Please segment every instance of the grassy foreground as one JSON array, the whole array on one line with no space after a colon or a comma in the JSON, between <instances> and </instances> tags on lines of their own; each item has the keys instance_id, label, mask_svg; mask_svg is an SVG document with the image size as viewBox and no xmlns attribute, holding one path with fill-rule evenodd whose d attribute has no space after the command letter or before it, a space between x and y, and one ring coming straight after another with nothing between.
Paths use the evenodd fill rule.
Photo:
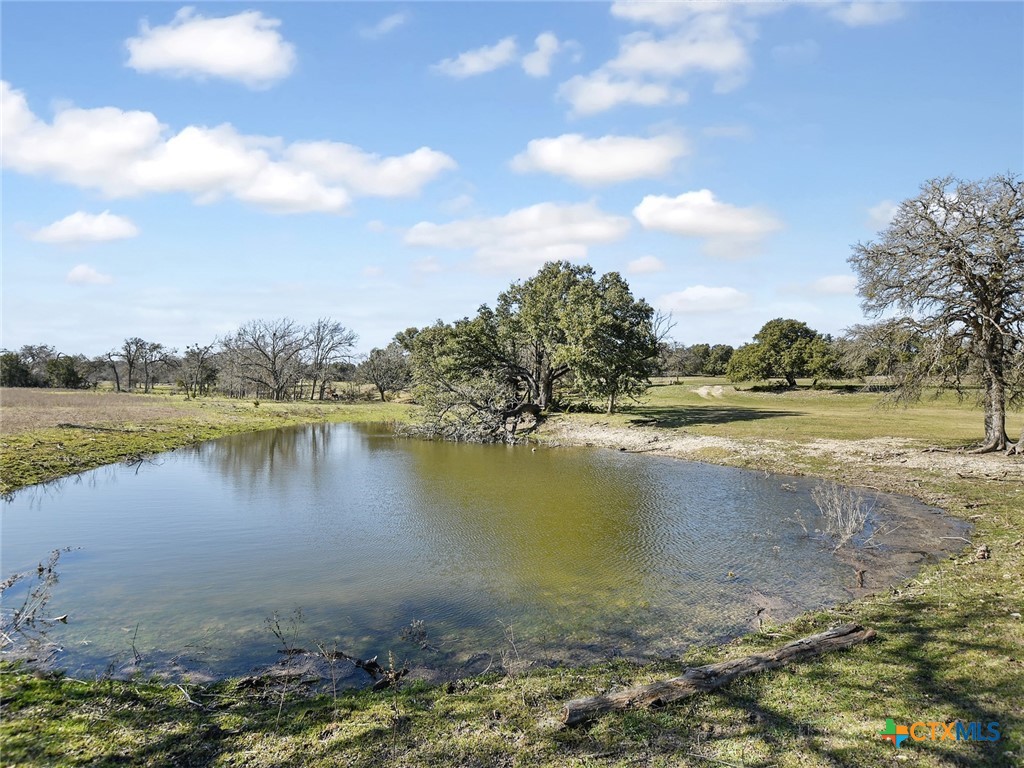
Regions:
<instances>
[{"instance_id":1,"label":"grassy foreground","mask_svg":"<svg viewBox=\"0 0 1024 768\"><path fill-rule=\"evenodd\" d=\"M586 430L617 429L645 437L717 437L730 442L697 444L691 455L719 462L828 477L911 494L975 523L974 544L988 544L990 559L976 560L973 547L880 594L752 634L725 646L693 649L684 657L639 668L619 661L582 668L537 669L517 674L496 674L439 687L412 683L396 693L347 692L311 698L243 688L238 681L178 687L147 681L80 681L3 666L1 676L0 765L447 766L452 765L649 766L1015 766L1024 764L1024 485L1019 459L974 457L960 465L951 454L921 454L929 446L957 446L980 438L981 412L951 400L933 401L907 411L878 411L876 394L736 392L722 381L692 381L654 388L644 402L613 416L583 415L553 419L543 433L563 441ZM607 715L592 724L565 732L550 724L562 701L676 674L685 666L744 655L849 620L876 628L879 638L853 650L740 681L718 692L658 711ZM131 430L185 442L201 428L222 429L207 436L300 421L387 416L388 410L305 410L309 403L269 408L203 401L187 404L193 415L135 426ZM878 736L888 717L905 726L915 722L998 722L1001 738L995 742L908 741L898 750ZM49 429L6 435L2 469L7 482L12 441L19 446L18 466L28 466L11 485L30 482L33 461L49 461L56 449ZM79 431L60 430L68 471L78 470ZM54 460L45 469L51 477L62 467ZM89 433L101 443L115 433ZM1020 431L1019 414L1009 426Z\"/></svg>"}]
</instances>

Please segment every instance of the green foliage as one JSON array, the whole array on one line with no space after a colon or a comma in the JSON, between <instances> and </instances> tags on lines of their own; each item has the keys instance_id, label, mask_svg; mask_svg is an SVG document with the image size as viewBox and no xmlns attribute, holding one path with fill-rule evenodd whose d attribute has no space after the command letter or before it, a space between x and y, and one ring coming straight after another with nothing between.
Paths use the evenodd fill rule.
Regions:
<instances>
[{"instance_id":1,"label":"green foliage","mask_svg":"<svg viewBox=\"0 0 1024 768\"><path fill-rule=\"evenodd\" d=\"M0 387L25 387L38 386L39 382L35 379L29 366L18 352L4 351L0 356Z\"/></svg>"},{"instance_id":2,"label":"green foliage","mask_svg":"<svg viewBox=\"0 0 1024 768\"><path fill-rule=\"evenodd\" d=\"M805 323L790 319L777 318L766 323L754 337L754 342L743 346L733 354L727 365L726 372L730 381L748 381L781 378L791 387L796 385L796 379L801 377L826 378L838 375L838 358L830 338L808 327Z\"/></svg>"},{"instance_id":3,"label":"green foliage","mask_svg":"<svg viewBox=\"0 0 1024 768\"><path fill-rule=\"evenodd\" d=\"M551 261L529 280L515 283L499 295L494 309L481 305L476 316L419 330L410 328L396 336L396 343L409 350L417 400L426 406L427 422L445 427L437 433L453 434L453 424L461 420L472 427L467 433L501 439L505 413L518 403L531 403L546 409L554 402L556 386L571 374L584 395L605 400L611 409L619 396L643 392L658 356L655 312L646 302L634 299L625 281L615 272L596 280L592 267Z\"/></svg>"},{"instance_id":4,"label":"green foliage","mask_svg":"<svg viewBox=\"0 0 1024 768\"><path fill-rule=\"evenodd\" d=\"M59 388L76 389L85 385L85 379L79 371L73 358L63 356L46 361L46 373L47 381L50 386Z\"/></svg>"},{"instance_id":5,"label":"green foliage","mask_svg":"<svg viewBox=\"0 0 1024 768\"><path fill-rule=\"evenodd\" d=\"M576 380L586 394L603 399L607 402L607 411L611 413L619 396L637 396L647 389L658 355L658 341L654 326L655 310L645 301L635 299L626 283L617 272L603 275L597 282L581 282L570 291L567 312L561 317L566 339L562 357L576 376Z\"/></svg>"}]
</instances>

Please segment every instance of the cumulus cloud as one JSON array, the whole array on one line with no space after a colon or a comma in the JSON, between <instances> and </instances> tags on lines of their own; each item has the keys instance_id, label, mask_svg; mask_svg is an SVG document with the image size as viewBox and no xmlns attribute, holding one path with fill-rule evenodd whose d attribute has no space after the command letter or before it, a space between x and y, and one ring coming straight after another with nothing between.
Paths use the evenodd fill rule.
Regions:
<instances>
[{"instance_id":1,"label":"cumulus cloud","mask_svg":"<svg viewBox=\"0 0 1024 768\"><path fill-rule=\"evenodd\" d=\"M565 177L580 184L589 185L611 184L636 179L662 176L668 173L677 159L688 152L687 143L679 136L665 135L649 138L610 135L594 139L587 139L579 134L565 134L558 137L531 140L525 151L513 158L510 165L516 172L543 172Z\"/></svg>"},{"instance_id":2,"label":"cumulus cloud","mask_svg":"<svg viewBox=\"0 0 1024 768\"><path fill-rule=\"evenodd\" d=\"M882 230L889 226L893 218L899 209L899 205L891 200L886 199L868 209L868 226L873 229L878 230Z\"/></svg>"},{"instance_id":3,"label":"cumulus cloud","mask_svg":"<svg viewBox=\"0 0 1024 768\"><path fill-rule=\"evenodd\" d=\"M621 105L628 104L643 106L654 106L672 103L681 104L688 100L688 94L684 91L663 83L645 82L639 79L617 76L602 70L598 70L588 75L577 75L560 85L558 95L570 105L573 114L582 116L600 113Z\"/></svg>"},{"instance_id":4,"label":"cumulus cloud","mask_svg":"<svg viewBox=\"0 0 1024 768\"><path fill-rule=\"evenodd\" d=\"M645 197L632 213L646 229L658 230L685 237L704 239L704 250L711 255L729 258L744 256L755 250L765 236L781 228L781 222L768 212L755 207L741 208L718 201L710 190L704 189L673 197L650 195Z\"/></svg>"},{"instance_id":5,"label":"cumulus cloud","mask_svg":"<svg viewBox=\"0 0 1024 768\"><path fill-rule=\"evenodd\" d=\"M718 89L727 90L740 82L745 71L750 65L750 59L745 42L727 14L700 14L684 27L664 37L645 32L632 33L622 40L618 55L604 66L610 70L634 76L649 75L665 77L678 77L693 71L701 71L719 76Z\"/></svg>"},{"instance_id":6,"label":"cumulus cloud","mask_svg":"<svg viewBox=\"0 0 1024 768\"><path fill-rule=\"evenodd\" d=\"M456 167L451 157L425 147L399 157L382 157L339 142L299 142L289 145L279 138L244 135L229 124L214 127L188 126L173 134L151 112L125 111L111 107L93 109L67 108L58 111L50 124L31 113L25 95L0 80L0 108L5 116L0 127L4 166L25 174L48 176L78 187L98 190L109 197L128 197L151 193L186 193L205 204L230 196L275 212L341 212L347 208L353 195L392 197L413 195L445 169Z\"/></svg>"},{"instance_id":7,"label":"cumulus cloud","mask_svg":"<svg viewBox=\"0 0 1024 768\"><path fill-rule=\"evenodd\" d=\"M811 283L810 288L813 292L826 295L852 295L856 293L857 287L857 279L854 275L831 275L820 278Z\"/></svg>"},{"instance_id":8,"label":"cumulus cloud","mask_svg":"<svg viewBox=\"0 0 1024 768\"><path fill-rule=\"evenodd\" d=\"M386 197L405 197L417 195L423 186L443 172L457 167L455 161L445 153L423 147L405 155L383 158L375 154L367 153L355 146L337 142L295 142L284 152L285 158L298 166L316 172L319 177L327 181L340 183L358 195Z\"/></svg>"},{"instance_id":9,"label":"cumulus cloud","mask_svg":"<svg viewBox=\"0 0 1024 768\"><path fill-rule=\"evenodd\" d=\"M573 114L582 115L595 114L623 104L650 106L686 102L688 95L677 83L680 78L696 74L713 77L715 92L730 91L744 82L750 68L749 41L754 35L753 26L743 18L744 10L738 4L663 2L653 3L615 2L610 10L614 16L636 23L654 25L656 30L631 32L620 39L617 55L587 75L578 75L561 85L559 96L570 103Z\"/></svg>"},{"instance_id":10,"label":"cumulus cloud","mask_svg":"<svg viewBox=\"0 0 1024 768\"><path fill-rule=\"evenodd\" d=\"M651 255L647 255L631 261L628 263L626 271L630 274L648 274L662 271L667 267L661 260Z\"/></svg>"},{"instance_id":11,"label":"cumulus cloud","mask_svg":"<svg viewBox=\"0 0 1024 768\"><path fill-rule=\"evenodd\" d=\"M365 38L374 40L383 37L391 32L407 23L410 17L408 13L404 12L387 15L374 25L370 27L364 27L360 29L360 35Z\"/></svg>"},{"instance_id":12,"label":"cumulus cloud","mask_svg":"<svg viewBox=\"0 0 1024 768\"><path fill-rule=\"evenodd\" d=\"M73 284L94 285L109 284L113 282L113 278L109 275L103 274L99 272L91 266L84 264L80 264L71 269L66 277L66 282Z\"/></svg>"},{"instance_id":13,"label":"cumulus cloud","mask_svg":"<svg viewBox=\"0 0 1024 768\"><path fill-rule=\"evenodd\" d=\"M152 28L145 19L140 25L139 35L126 41L129 57L126 65L139 72L165 74L173 77L216 78L238 81L252 88L265 88L289 75L294 68L296 60L294 46L286 41L278 31L280 20L266 17L259 11L250 10L228 17L206 18L190 7L181 8L169 24Z\"/></svg>"},{"instance_id":14,"label":"cumulus cloud","mask_svg":"<svg viewBox=\"0 0 1024 768\"><path fill-rule=\"evenodd\" d=\"M828 4L827 9L829 15L848 26L853 27L882 25L899 20L905 15L905 8L902 3L894 2L879 2L857 1L849 3Z\"/></svg>"},{"instance_id":15,"label":"cumulus cloud","mask_svg":"<svg viewBox=\"0 0 1024 768\"><path fill-rule=\"evenodd\" d=\"M544 32L537 36L535 43L536 49L522 58L521 64L524 71L532 77L545 77L549 75L552 61L554 57L565 45L558 40L556 35L550 32Z\"/></svg>"},{"instance_id":16,"label":"cumulus cloud","mask_svg":"<svg viewBox=\"0 0 1024 768\"><path fill-rule=\"evenodd\" d=\"M580 204L563 204L548 202L514 210L503 216L465 219L442 224L420 222L407 231L404 241L411 246L472 250L477 265L486 269L522 271L534 268L547 261L560 259L577 260L586 258L589 246L616 241L624 237L631 227L628 219L603 212L592 203Z\"/></svg>"},{"instance_id":17,"label":"cumulus cloud","mask_svg":"<svg viewBox=\"0 0 1024 768\"><path fill-rule=\"evenodd\" d=\"M31 239L40 242L55 244L75 244L95 242L103 242L136 237L140 233L138 228L130 219L105 211L99 214L91 214L79 211L32 233Z\"/></svg>"},{"instance_id":18,"label":"cumulus cloud","mask_svg":"<svg viewBox=\"0 0 1024 768\"><path fill-rule=\"evenodd\" d=\"M676 313L708 313L728 311L742 308L750 304L750 296L732 287L710 287L702 285L695 285L682 290L662 295L657 299L656 303L659 308Z\"/></svg>"},{"instance_id":19,"label":"cumulus cloud","mask_svg":"<svg viewBox=\"0 0 1024 768\"><path fill-rule=\"evenodd\" d=\"M509 36L492 45L460 53L457 57L446 59L434 65L435 71L458 79L462 79L490 72L514 62L518 56L516 40L514 36Z\"/></svg>"}]
</instances>

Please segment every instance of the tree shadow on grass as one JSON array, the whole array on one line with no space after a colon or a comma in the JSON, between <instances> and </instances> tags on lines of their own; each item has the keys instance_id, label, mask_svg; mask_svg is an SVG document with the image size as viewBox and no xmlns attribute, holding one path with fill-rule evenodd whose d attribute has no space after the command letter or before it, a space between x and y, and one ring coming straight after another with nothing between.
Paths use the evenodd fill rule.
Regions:
<instances>
[{"instance_id":1,"label":"tree shadow on grass","mask_svg":"<svg viewBox=\"0 0 1024 768\"><path fill-rule=\"evenodd\" d=\"M808 416L806 412L787 410L773 410L736 406L710 404L706 406L686 406L672 407L638 406L623 409L623 413L633 417L629 420L632 425L672 429L692 426L725 424L734 422L751 421L783 417Z\"/></svg>"},{"instance_id":2,"label":"tree shadow on grass","mask_svg":"<svg viewBox=\"0 0 1024 768\"><path fill-rule=\"evenodd\" d=\"M871 644L739 681L707 696L703 702L694 699L656 711L607 714L563 748L572 755L593 753L606 746L600 734L631 727L652 761L685 757L680 765L703 765L702 755L713 765L722 749L741 747L745 753L744 767L778 765L796 753L810 759L809 764L867 768L890 763L896 758L895 746L880 737L889 717L899 725L936 722L980 723L983 736L989 722L998 722L1002 737L995 741L908 739L899 750L900 758L916 764L994 768L1017 766L1022 715L1013 703L1019 700L1021 681L1010 668L983 687L967 658L978 655L995 661L1006 654L1006 648L948 625L949 615L935 614L927 605L908 602L900 619L863 617L865 623L878 628L878 637ZM994 616L983 609L963 612L961 626L979 626ZM818 711L822 715L802 718L794 710ZM626 750L615 757L628 757Z\"/></svg>"}]
</instances>

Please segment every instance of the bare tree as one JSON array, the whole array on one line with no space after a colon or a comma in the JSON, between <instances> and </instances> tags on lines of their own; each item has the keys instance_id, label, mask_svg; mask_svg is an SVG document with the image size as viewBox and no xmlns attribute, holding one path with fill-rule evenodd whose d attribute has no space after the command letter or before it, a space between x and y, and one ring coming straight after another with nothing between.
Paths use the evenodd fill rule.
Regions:
<instances>
[{"instance_id":1,"label":"bare tree","mask_svg":"<svg viewBox=\"0 0 1024 768\"><path fill-rule=\"evenodd\" d=\"M193 398L207 394L216 380L217 370L213 362L215 354L215 344L204 345L195 344L187 347L180 364L181 377L180 381L185 391L187 397Z\"/></svg>"},{"instance_id":2,"label":"bare tree","mask_svg":"<svg viewBox=\"0 0 1024 768\"><path fill-rule=\"evenodd\" d=\"M1008 389L1014 379L1010 376L1024 344L1024 187L1018 177L1007 173L976 183L945 177L926 182L918 196L903 202L890 225L880 235L879 241L856 245L849 261L859 277L859 290L865 312L877 317L894 307L904 314L898 324L930 341L928 350L899 384L914 396L925 382L959 386L961 373L969 370L981 380L985 413L985 438L978 451L1013 450L1024 451L1024 433L1015 447L1006 436L1005 410L1008 398L1018 393Z\"/></svg>"},{"instance_id":3,"label":"bare tree","mask_svg":"<svg viewBox=\"0 0 1024 768\"><path fill-rule=\"evenodd\" d=\"M122 390L121 386L120 373L118 368L119 356L119 352L116 350L112 350L105 353L102 358L110 368L113 373L116 391L120 393Z\"/></svg>"},{"instance_id":4,"label":"bare tree","mask_svg":"<svg viewBox=\"0 0 1024 768\"><path fill-rule=\"evenodd\" d=\"M351 355L352 349L358 338L356 333L330 318L320 318L307 330L308 358L308 373L312 381L310 398L323 400L329 371L332 366L348 359Z\"/></svg>"},{"instance_id":5,"label":"bare tree","mask_svg":"<svg viewBox=\"0 0 1024 768\"><path fill-rule=\"evenodd\" d=\"M289 318L281 318L276 320L253 320L240 327L233 337L225 341L226 351L233 357L242 380L254 385L258 396L265 393L275 400L284 399L287 390L300 380L303 368L302 357L307 345L307 338L301 326Z\"/></svg>"},{"instance_id":6,"label":"bare tree","mask_svg":"<svg viewBox=\"0 0 1024 768\"><path fill-rule=\"evenodd\" d=\"M126 387L129 392L133 390L134 386L134 376L137 368L142 362L148 343L138 337L131 337L124 340L120 349L113 352L114 356L118 357L124 362L126 370Z\"/></svg>"},{"instance_id":7,"label":"bare tree","mask_svg":"<svg viewBox=\"0 0 1024 768\"><path fill-rule=\"evenodd\" d=\"M397 342L393 342L384 349L375 348L358 367L358 375L361 380L372 384L377 388L382 402L386 401L386 393L400 390L406 388L411 383L411 372L410 365L405 352Z\"/></svg>"}]
</instances>

